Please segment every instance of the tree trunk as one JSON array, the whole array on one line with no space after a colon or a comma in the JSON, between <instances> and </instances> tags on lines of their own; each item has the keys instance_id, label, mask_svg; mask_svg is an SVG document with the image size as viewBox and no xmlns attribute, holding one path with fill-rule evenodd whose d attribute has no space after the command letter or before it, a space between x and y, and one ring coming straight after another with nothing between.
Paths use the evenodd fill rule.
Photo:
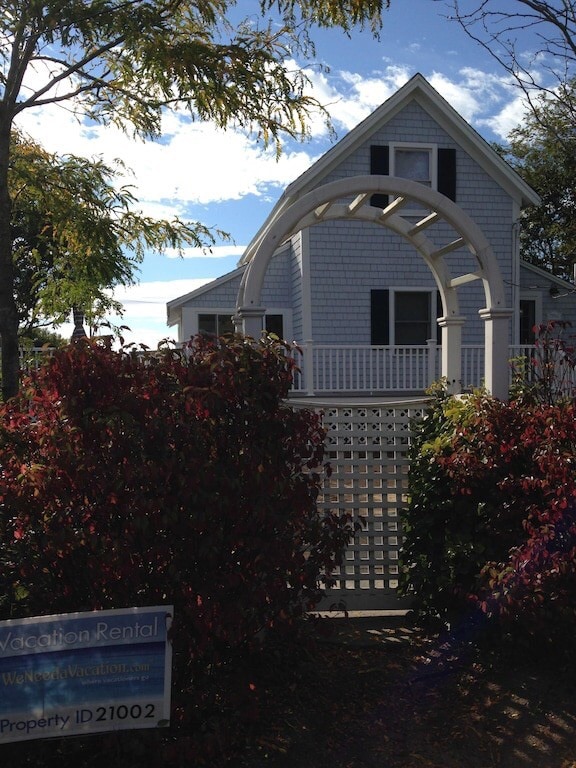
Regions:
<instances>
[{"instance_id":1,"label":"tree trunk","mask_svg":"<svg viewBox=\"0 0 576 768\"><path fill-rule=\"evenodd\" d=\"M18 330L18 316L14 293L14 270L12 250L11 221L11 202L8 186L8 170L10 151L10 137L11 121L0 105L0 329L2 393L4 402L19 391L20 373Z\"/></svg>"}]
</instances>

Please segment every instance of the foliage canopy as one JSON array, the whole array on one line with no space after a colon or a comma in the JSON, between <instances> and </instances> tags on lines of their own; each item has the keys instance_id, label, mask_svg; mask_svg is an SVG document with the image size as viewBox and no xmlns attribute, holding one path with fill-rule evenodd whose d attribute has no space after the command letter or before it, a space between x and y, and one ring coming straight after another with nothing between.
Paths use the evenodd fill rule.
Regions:
<instances>
[{"instance_id":1,"label":"foliage canopy","mask_svg":"<svg viewBox=\"0 0 576 768\"><path fill-rule=\"evenodd\" d=\"M34 141L13 131L9 178L10 193L13 203L12 214L13 257L15 268L15 289L20 333L29 335L40 325L68 321L71 308L80 307L91 323L109 311L122 309L109 291L116 286L133 284L136 280L137 269L146 249L162 252L166 247L180 249L186 245L200 246L209 244L219 232L213 232L199 224L187 225L178 220L164 221L141 215L134 210L135 200L128 186L118 187L115 182L123 168L119 160L115 166L106 165L101 159L88 159L71 155L61 156L47 152Z\"/></svg>"},{"instance_id":2,"label":"foliage canopy","mask_svg":"<svg viewBox=\"0 0 576 768\"><path fill-rule=\"evenodd\" d=\"M281 135L306 136L308 115L321 106L306 92L307 79L301 68L294 65L292 56L314 54L310 31L316 25L341 27L347 32L355 25L369 26L375 34L380 29L382 8L389 4L384 0L260 0L259 13L242 20L233 0L157 0L153 2L133 0L53 0L47 3L8 0L0 7L0 334L2 341L2 384L5 397L14 395L18 388L18 314L14 294L15 267L12 254L11 211L8 176L12 127L20 112L52 103L64 104L79 116L101 123L113 123L140 136L160 136L163 109L176 108L187 110L193 120L209 120L221 127L237 126L256 133L264 143L280 141Z\"/></svg>"},{"instance_id":3,"label":"foliage canopy","mask_svg":"<svg viewBox=\"0 0 576 768\"><path fill-rule=\"evenodd\" d=\"M511 133L507 159L526 181L541 197L542 203L523 212L520 234L522 255L526 260L570 281L573 279L576 252L576 79L562 85L560 93L553 96L543 92L533 100L531 109L526 115L523 124Z\"/></svg>"}]
</instances>

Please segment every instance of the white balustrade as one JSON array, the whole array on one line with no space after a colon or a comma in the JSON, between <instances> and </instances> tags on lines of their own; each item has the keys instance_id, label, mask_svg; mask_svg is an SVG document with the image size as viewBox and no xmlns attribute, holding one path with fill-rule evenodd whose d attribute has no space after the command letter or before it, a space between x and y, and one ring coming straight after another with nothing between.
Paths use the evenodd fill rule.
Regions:
<instances>
[{"instance_id":1,"label":"white balustrade","mask_svg":"<svg viewBox=\"0 0 576 768\"><path fill-rule=\"evenodd\" d=\"M409 393L421 393L441 377L441 357L442 349L433 339L425 345L395 346L344 345L316 344L309 341L293 351L300 370L294 380L293 393L316 395L342 393L354 394ZM485 353L483 344L473 345L462 345L462 389L467 390L482 386L484 382ZM510 359L533 354L534 347L525 345L510 347Z\"/></svg>"}]
</instances>

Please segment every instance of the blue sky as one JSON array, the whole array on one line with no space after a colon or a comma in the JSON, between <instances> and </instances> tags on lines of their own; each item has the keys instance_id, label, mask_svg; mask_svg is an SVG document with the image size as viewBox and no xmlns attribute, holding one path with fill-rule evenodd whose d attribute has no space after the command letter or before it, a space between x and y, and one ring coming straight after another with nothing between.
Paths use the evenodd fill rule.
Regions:
<instances>
[{"instance_id":1,"label":"blue sky","mask_svg":"<svg viewBox=\"0 0 576 768\"><path fill-rule=\"evenodd\" d=\"M115 292L125 309L123 319L109 318L130 327L125 340L155 346L160 339L173 337L175 329L166 327L166 302L234 269L242 252L285 187L331 146L330 138L320 118L311 122L312 137L305 143L287 142L278 161L273 149L265 150L252 139L237 131L224 132L207 123L192 123L183 115L167 115L163 125L163 140L157 143L134 140L112 128L84 127L75 122L63 107L50 107L37 112L26 111L18 124L51 151L112 159L120 156L133 173L129 179L144 214L170 218L174 215L228 231L234 244L219 244L210 255L189 251L184 258L149 253L141 266L136 286ZM466 36L456 23L447 19L451 7L442 0L394 0L385 15L380 40L374 40L368 32L353 31L349 40L341 30L314 31L317 60L329 68L328 73L310 68L311 92L329 109L338 139L342 137L418 71L489 141L504 141L509 131L520 122L523 112L520 96L494 60ZM249 9L253 0L239 0L241 9ZM510 0L502 0L501 6L514 5ZM60 330L68 335L69 326Z\"/></svg>"}]
</instances>

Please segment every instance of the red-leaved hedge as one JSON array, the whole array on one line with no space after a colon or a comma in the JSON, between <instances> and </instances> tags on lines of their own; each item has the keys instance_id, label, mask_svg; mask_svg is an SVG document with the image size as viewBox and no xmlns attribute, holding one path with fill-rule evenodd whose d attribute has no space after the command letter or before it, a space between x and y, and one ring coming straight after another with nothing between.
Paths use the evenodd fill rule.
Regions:
<instances>
[{"instance_id":1,"label":"red-leaved hedge","mask_svg":"<svg viewBox=\"0 0 576 768\"><path fill-rule=\"evenodd\" d=\"M255 713L258 693L242 673L242 655L257 650L267 630L289 626L322 596L321 575L331 571L350 535L349 521L317 512L316 498L321 480L317 468L322 466L324 434L318 414L286 405L294 364L283 345L269 338L255 344L240 338L211 340L197 336L185 351L167 350L155 357L112 351L106 343L81 343L64 349L28 381L21 394L0 408L0 618L133 606L174 604L172 729L156 742L153 761L138 765L169 766L216 763Z\"/></svg>"},{"instance_id":2,"label":"red-leaved hedge","mask_svg":"<svg viewBox=\"0 0 576 768\"><path fill-rule=\"evenodd\" d=\"M410 482L410 503L405 513L406 539L402 554L404 570L404 590L413 594L415 607L425 613L442 616L457 624L476 609L513 636L552 642L573 636L576 625L576 405L568 399L550 404L522 396L505 403L479 391L463 398L437 397L417 427L411 451Z\"/></svg>"}]
</instances>

